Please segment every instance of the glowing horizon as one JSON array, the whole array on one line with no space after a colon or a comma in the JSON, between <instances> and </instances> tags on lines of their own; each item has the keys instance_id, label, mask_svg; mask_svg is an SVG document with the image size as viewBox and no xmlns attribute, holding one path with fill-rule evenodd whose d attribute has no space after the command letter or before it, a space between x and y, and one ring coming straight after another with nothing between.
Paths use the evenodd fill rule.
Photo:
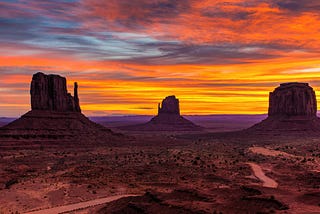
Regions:
<instances>
[{"instance_id":1,"label":"glowing horizon","mask_svg":"<svg viewBox=\"0 0 320 214\"><path fill-rule=\"evenodd\" d=\"M91 116L108 115L130 115L135 114L156 115L157 105L167 95L175 95L180 101L181 113L186 115L205 114L260 114L267 113L269 92L283 82L308 82L320 95L320 74L319 35L320 3L315 0L304 2L296 0L250 0L245 2L238 0L221 1L195 0L178 1L174 0L107 0L66 0L46 1L6 0L0 2L0 75L0 116L19 116L30 109L29 85L33 74L37 72L58 74L67 78L70 92L74 81L78 82L81 107L84 113Z\"/></svg>"}]
</instances>

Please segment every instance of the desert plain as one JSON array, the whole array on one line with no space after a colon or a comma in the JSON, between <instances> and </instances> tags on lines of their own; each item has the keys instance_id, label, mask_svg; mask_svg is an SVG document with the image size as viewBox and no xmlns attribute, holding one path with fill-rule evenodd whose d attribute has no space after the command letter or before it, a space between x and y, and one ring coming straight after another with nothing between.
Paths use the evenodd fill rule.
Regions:
<instances>
[{"instance_id":1,"label":"desert plain","mask_svg":"<svg viewBox=\"0 0 320 214\"><path fill-rule=\"evenodd\" d=\"M188 117L198 125L209 128L205 131L199 132L125 132L125 138L118 142L95 144L83 142L54 141L56 142L19 139L3 140L0 145L0 213L32 213L36 210L46 214L53 208L80 203L80 207L71 207L67 213L320 213L320 137L306 134L253 134L234 131L245 128L259 121L264 116L206 116ZM128 117L105 117L99 119L99 123L111 128L116 121L118 126L130 124ZM107 203L96 203L96 199L110 198L114 196L120 196ZM141 122L150 118L140 117ZM226 117L224 124L219 119ZM236 129L233 121L237 121ZM92 119L98 121L98 117Z\"/></svg>"}]
</instances>

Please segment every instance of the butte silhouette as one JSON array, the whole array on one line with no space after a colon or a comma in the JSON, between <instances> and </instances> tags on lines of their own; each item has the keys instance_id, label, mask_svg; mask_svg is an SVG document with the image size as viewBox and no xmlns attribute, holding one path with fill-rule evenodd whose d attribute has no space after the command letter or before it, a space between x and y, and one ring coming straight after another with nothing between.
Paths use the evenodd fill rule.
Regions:
<instances>
[{"instance_id":1,"label":"butte silhouette","mask_svg":"<svg viewBox=\"0 0 320 214\"><path fill-rule=\"evenodd\" d=\"M67 92L66 78L56 75L47 75L39 72L33 75L30 91L31 97L31 110L16 120L1 128L0 129L0 139L5 140L16 139L25 140L42 140L46 141L51 140L57 140L61 141L91 143L102 142L107 142L119 137L119 135L115 134L110 130L102 126L91 121L85 116L81 112L78 95L78 87L77 83L74 83L74 96Z\"/></svg>"},{"instance_id":2,"label":"butte silhouette","mask_svg":"<svg viewBox=\"0 0 320 214\"><path fill-rule=\"evenodd\" d=\"M317 116L317 104L315 92L311 86L307 83L289 82L291 83L283 83L272 92L270 92L269 97L269 103L268 118L248 129L248 131L261 132L272 132L270 133L279 132L320 132L320 120Z\"/></svg>"},{"instance_id":3,"label":"butte silhouette","mask_svg":"<svg viewBox=\"0 0 320 214\"><path fill-rule=\"evenodd\" d=\"M204 129L200 126L196 125L182 116L180 114L179 100L173 95L165 98L162 102L158 104L158 112L157 116L153 117L150 121L144 124L133 125L133 126L120 127L120 129L132 131L200 131Z\"/></svg>"}]
</instances>

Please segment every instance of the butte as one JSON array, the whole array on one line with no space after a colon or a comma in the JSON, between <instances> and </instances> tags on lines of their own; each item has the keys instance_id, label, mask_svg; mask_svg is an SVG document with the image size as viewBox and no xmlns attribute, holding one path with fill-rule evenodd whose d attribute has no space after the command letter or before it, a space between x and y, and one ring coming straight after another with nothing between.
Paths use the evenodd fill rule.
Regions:
<instances>
[{"instance_id":1,"label":"butte","mask_svg":"<svg viewBox=\"0 0 320 214\"><path fill-rule=\"evenodd\" d=\"M31 99L31 110L16 120L1 128L0 129L0 141L15 141L19 140L24 141L39 141L80 142L86 144L109 142L119 139L121 136L102 126L91 121L85 116L81 112L78 95L78 87L77 83L74 83L74 96L67 92L66 78L56 75L47 75L39 72L33 75L30 89Z\"/></svg>"},{"instance_id":2,"label":"butte","mask_svg":"<svg viewBox=\"0 0 320 214\"><path fill-rule=\"evenodd\" d=\"M157 116L153 117L150 121L144 124L132 125L134 126L119 127L123 130L134 131L200 131L204 129L197 125L186 119L180 114L179 100L173 95L165 98L162 102L158 104L158 112Z\"/></svg>"},{"instance_id":3,"label":"butte","mask_svg":"<svg viewBox=\"0 0 320 214\"><path fill-rule=\"evenodd\" d=\"M294 132L298 133L307 132L320 132L320 120L317 116L317 102L315 92L311 86L307 83L289 82L291 83L283 83L272 92L270 92L269 97L269 103L268 116L266 119L250 128L246 130L252 132L265 133L283 133Z\"/></svg>"}]
</instances>

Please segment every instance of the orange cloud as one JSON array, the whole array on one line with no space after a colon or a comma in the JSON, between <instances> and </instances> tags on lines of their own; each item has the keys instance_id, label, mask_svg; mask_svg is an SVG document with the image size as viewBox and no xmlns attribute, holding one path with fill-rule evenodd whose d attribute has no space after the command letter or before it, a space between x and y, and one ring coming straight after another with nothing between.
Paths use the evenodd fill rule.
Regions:
<instances>
[{"instance_id":1,"label":"orange cloud","mask_svg":"<svg viewBox=\"0 0 320 214\"><path fill-rule=\"evenodd\" d=\"M72 81L78 81L80 86L80 97L83 110L88 114L94 114L102 111L108 114L155 114L158 102L167 95L174 94L181 100L182 113L187 114L240 113L266 113L268 103L268 93L281 82L292 81L300 81L311 82L315 89L320 88L320 70L306 73L304 68L319 65L320 59L303 59L299 61L297 56L280 58L276 60L267 60L235 65L179 65L173 66L157 65L159 66L128 64L116 62L112 63L73 61L69 59L53 59L29 58L22 59L18 57L4 60L0 60L0 67L4 66L21 67L21 69L46 65L42 71L50 73L62 70L68 71L67 75L71 92L72 88ZM10 106L20 105L22 109L28 110L26 103L29 98L28 84L31 79L31 74L13 75L9 74L0 83L13 84L24 83L25 88L8 87L14 90L20 90L14 94L1 105L0 109L6 109ZM7 96L9 92L0 88L1 97ZM115 70L122 73L117 77ZM17 97L22 102L15 103ZM91 68L94 72L90 73Z\"/></svg>"},{"instance_id":2,"label":"orange cloud","mask_svg":"<svg viewBox=\"0 0 320 214\"><path fill-rule=\"evenodd\" d=\"M227 1L193 0L178 1L174 0L110 0L106 1L94 0L83 0L77 3L67 4L70 12L52 2L49 7L36 1L20 10L9 3L1 5L13 9L12 13L5 13L5 19L0 20L0 43L3 47L0 51L0 95L1 99L0 116L19 114L29 109L29 84L32 74L39 71L60 74L68 78L70 91L72 91L72 81L78 81L80 86L80 96L82 107L85 113L94 114L101 112L108 114L155 114L158 102L167 95L175 94L181 101L182 114L245 113L266 113L268 104L268 93L281 82L296 81L310 82L316 90L320 89L320 82L319 31L319 4L315 1L308 2L292 0L249 1L231 0ZM50 25L46 26L38 22L37 13L50 21ZM53 13L56 6L59 10L58 14Z\"/></svg>"},{"instance_id":3,"label":"orange cloud","mask_svg":"<svg viewBox=\"0 0 320 214\"><path fill-rule=\"evenodd\" d=\"M183 4L168 0L154 1L106 1L88 0L84 2L84 6L87 10L85 14L89 17L94 16L101 18L100 26L98 21L89 19L85 24L94 24L94 26L103 29L110 29L127 32L136 32L145 33L152 36L160 38L170 38L191 43L220 43L225 42L250 44L255 43L269 44L271 43L287 45L302 46L306 48L310 48L319 47L320 43L316 38L319 36L319 13L315 10L293 13L281 7L279 2L273 1L251 1L245 2L238 0L234 0L226 2L220 1L209 1L205 0L195 1L189 0L184 2Z\"/></svg>"}]
</instances>

